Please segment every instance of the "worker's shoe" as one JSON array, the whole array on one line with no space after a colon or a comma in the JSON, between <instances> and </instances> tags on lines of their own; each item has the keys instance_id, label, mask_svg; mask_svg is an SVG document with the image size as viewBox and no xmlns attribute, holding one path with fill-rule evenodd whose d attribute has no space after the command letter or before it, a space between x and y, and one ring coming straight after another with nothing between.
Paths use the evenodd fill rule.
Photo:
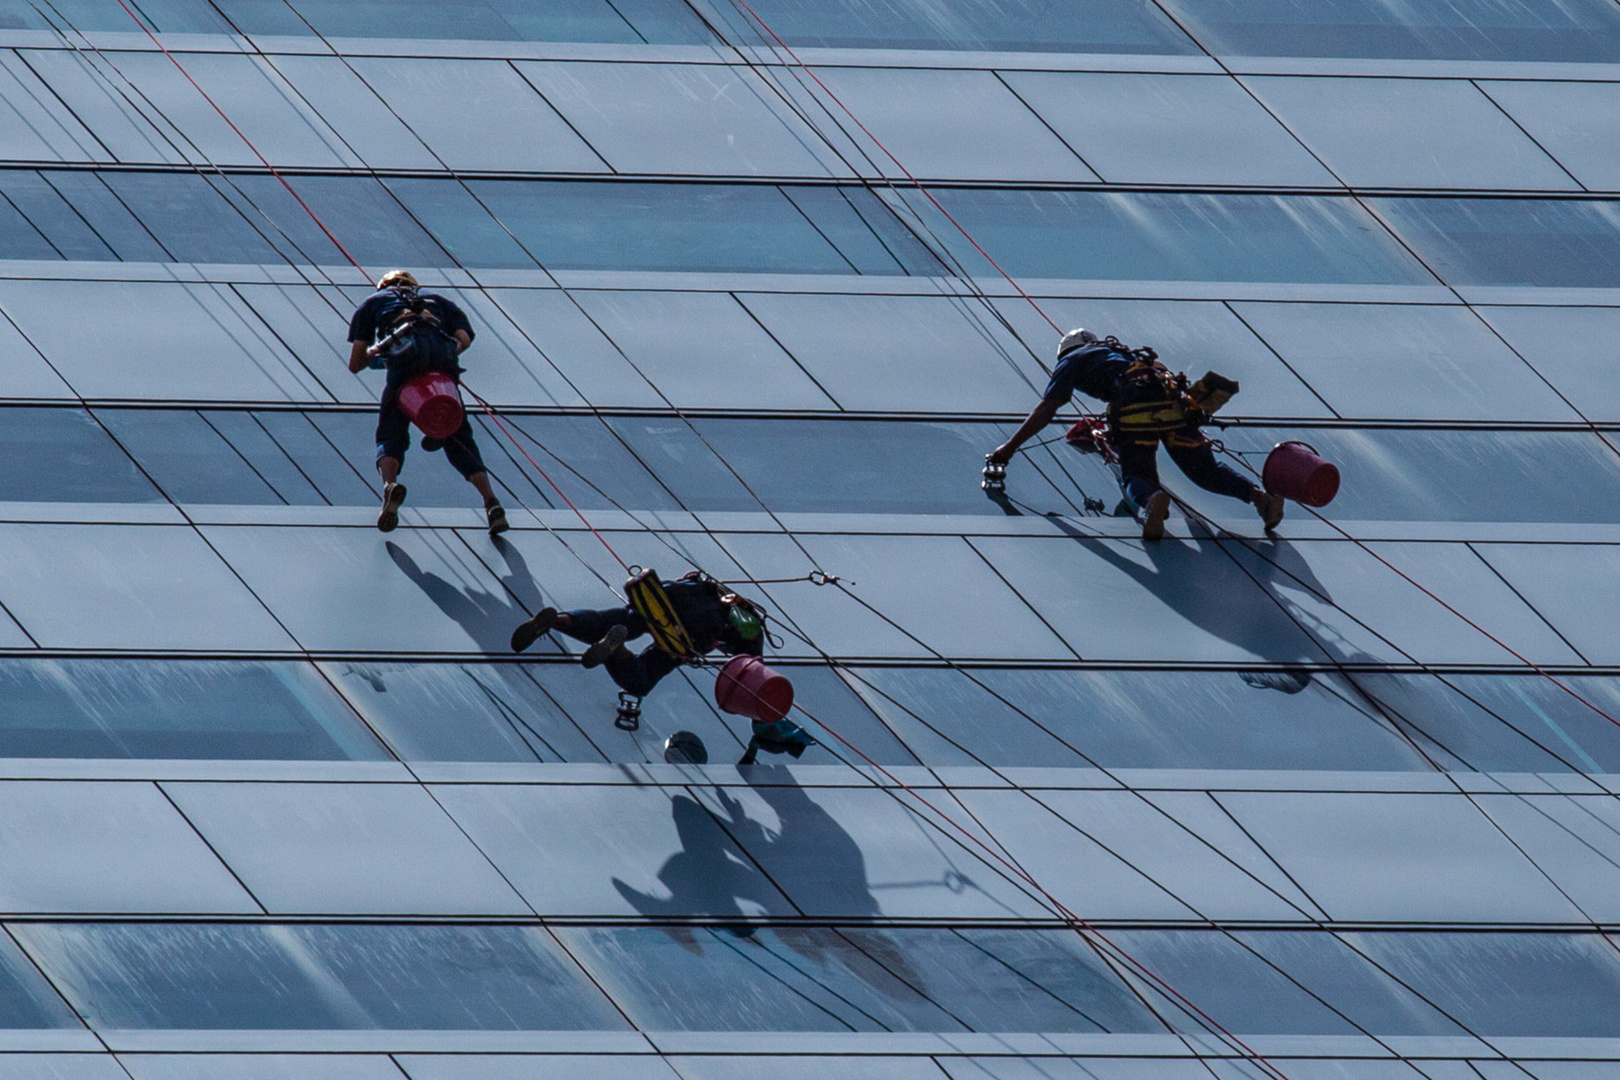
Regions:
<instances>
[{"instance_id":1,"label":"worker's shoe","mask_svg":"<svg viewBox=\"0 0 1620 1080\"><path fill-rule=\"evenodd\" d=\"M382 507L378 517L377 528L384 533L393 531L398 525L400 507L404 501L407 493L406 486L397 482L385 483Z\"/></svg>"},{"instance_id":2,"label":"worker's shoe","mask_svg":"<svg viewBox=\"0 0 1620 1080\"><path fill-rule=\"evenodd\" d=\"M1257 489L1252 499L1267 532L1274 531L1283 519L1286 499L1282 496L1265 492Z\"/></svg>"},{"instance_id":3,"label":"worker's shoe","mask_svg":"<svg viewBox=\"0 0 1620 1080\"><path fill-rule=\"evenodd\" d=\"M1148 499L1145 509L1142 536L1144 540L1155 541L1163 538L1170 505L1170 497L1168 492L1161 490L1156 492Z\"/></svg>"},{"instance_id":4,"label":"worker's shoe","mask_svg":"<svg viewBox=\"0 0 1620 1080\"><path fill-rule=\"evenodd\" d=\"M513 652L523 652L542 636L551 631L555 625L559 614L556 609L548 606L544 607L529 620L519 625L511 635L510 644Z\"/></svg>"},{"instance_id":5,"label":"worker's shoe","mask_svg":"<svg viewBox=\"0 0 1620 1080\"><path fill-rule=\"evenodd\" d=\"M588 669L597 667L604 663L613 652L622 646L628 635L627 628L621 624L610 627L601 639L589 647L581 657L581 665Z\"/></svg>"},{"instance_id":6,"label":"worker's shoe","mask_svg":"<svg viewBox=\"0 0 1620 1080\"><path fill-rule=\"evenodd\" d=\"M489 534L493 537L505 532L510 528L505 510L499 502L486 505L486 511Z\"/></svg>"}]
</instances>

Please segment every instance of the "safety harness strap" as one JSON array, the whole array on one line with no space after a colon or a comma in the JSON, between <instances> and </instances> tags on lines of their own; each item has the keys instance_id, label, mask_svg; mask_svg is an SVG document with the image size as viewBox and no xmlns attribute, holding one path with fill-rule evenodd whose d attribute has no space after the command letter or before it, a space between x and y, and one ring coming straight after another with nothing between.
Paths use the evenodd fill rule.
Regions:
<instances>
[{"instance_id":1,"label":"safety harness strap","mask_svg":"<svg viewBox=\"0 0 1620 1080\"><path fill-rule=\"evenodd\" d=\"M656 646L682 661L696 660L701 656L684 627L655 571L647 569L631 577L625 584L625 595L630 605L645 621Z\"/></svg>"}]
</instances>

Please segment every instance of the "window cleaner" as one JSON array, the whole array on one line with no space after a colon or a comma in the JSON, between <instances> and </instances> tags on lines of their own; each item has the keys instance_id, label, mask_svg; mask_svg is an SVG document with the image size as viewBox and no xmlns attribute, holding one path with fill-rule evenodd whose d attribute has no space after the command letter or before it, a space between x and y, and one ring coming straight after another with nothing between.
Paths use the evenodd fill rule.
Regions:
<instances>
[{"instance_id":1,"label":"window cleaner","mask_svg":"<svg viewBox=\"0 0 1620 1080\"><path fill-rule=\"evenodd\" d=\"M792 702L791 684L758 661L770 637L765 609L697 569L674 581L662 581L653 570L636 570L623 587L628 604L619 608L562 612L547 606L514 630L510 643L514 652L523 652L546 633L555 632L588 644L580 663L587 668L604 667L622 691L616 725L628 731L639 727L640 699L682 664L701 665L706 655L717 650L735 658L723 671L716 690L722 709L754 719L756 733L763 723L768 729L760 747L797 756L814 740L771 711L785 712ZM626 642L649 634L652 642L637 655L625 647ZM758 667L736 663L745 657Z\"/></svg>"},{"instance_id":2,"label":"window cleaner","mask_svg":"<svg viewBox=\"0 0 1620 1080\"><path fill-rule=\"evenodd\" d=\"M348 369L355 374L368 368L385 368L387 377L380 404L376 434L378 471L384 483L378 530L388 532L395 530L407 488L397 480L410 439L410 423L414 418L423 431L422 449L429 451L443 449L448 460L483 497L489 532L493 537L509 529L505 511L493 491L488 474L454 385L461 371L457 357L470 346L475 336L466 314L448 298L422 291L412 273L394 269L379 279L377 291L360 305L351 319L348 336L351 346Z\"/></svg>"},{"instance_id":3,"label":"window cleaner","mask_svg":"<svg viewBox=\"0 0 1620 1080\"><path fill-rule=\"evenodd\" d=\"M1212 443L1197 430L1238 392L1238 383L1211 372L1190 385L1185 375L1170 373L1151 348L1129 348L1113 337L1102 338L1080 327L1062 337L1052 378L1041 399L1015 434L987 456L987 465L1005 466L1023 443L1043 429L1077 390L1107 403L1106 428L1071 429L1072 443L1104 440L1118 464L1125 509L1142 523L1144 541L1162 539L1170 505L1170 496L1161 486L1157 470L1157 450L1161 441L1180 470L1202 488L1248 502L1256 508L1267 531L1275 530L1283 518L1284 497L1258 487L1215 458Z\"/></svg>"}]
</instances>

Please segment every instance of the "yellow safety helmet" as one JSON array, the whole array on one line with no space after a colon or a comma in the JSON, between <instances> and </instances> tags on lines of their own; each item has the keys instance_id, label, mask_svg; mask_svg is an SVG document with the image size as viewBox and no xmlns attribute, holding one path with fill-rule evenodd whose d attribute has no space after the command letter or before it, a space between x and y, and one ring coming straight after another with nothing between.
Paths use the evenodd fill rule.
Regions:
<instances>
[{"instance_id":1,"label":"yellow safety helmet","mask_svg":"<svg viewBox=\"0 0 1620 1080\"><path fill-rule=\"evenodd\" d=\"M395 286L404 286L415 289L419 287L417 280L409 271L395 269L388 272L379 279L378 284L379 289Z\"/></svg>"}]
</instances>

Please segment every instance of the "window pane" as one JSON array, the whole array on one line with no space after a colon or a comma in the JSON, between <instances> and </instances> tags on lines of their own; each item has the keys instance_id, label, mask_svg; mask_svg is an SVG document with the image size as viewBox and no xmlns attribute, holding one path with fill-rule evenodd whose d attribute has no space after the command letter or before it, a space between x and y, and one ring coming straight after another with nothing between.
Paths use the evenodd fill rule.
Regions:
<instances>
[{"instance_id":1,"label":"window pane","mask_svg":"<svg viewBox=\"0 0 1620 1080\"><path fill-rule=\"evenodd\" d=\"M1620 287L1620 204L1607 201L1511 199L1391 199L1368 199L1369 205L1386 217L1391 226L1442 279L1451 285L1510 285L1550 287Z\"/></svg>"},{"instance_id":2,"label":"window pane","mask_svg":"<svg viewBox=\"0 0 1620 1080\"><path fill-rule=\"evenodd\" d=\"M1555 4L1528 0L1449 0L1445 3L1393 4L1376 0L1168 0L1196 38L1216 54L1389 58L1609 62L1620 59L1620 12L1604 0L1559 0Z\"/></svg>"},{"instance_id":3,"label":"window pane","mask_svg":"<svg viewBox=\"0 0 1620 1080\"><path fill-rule=\"evenodd\" d=\"M688 44L708 44L712 38L688 6L675 0L548 0L544 3L516 0L298 0L295 14L283 0L219 0L219 7L244 33L296 35L315 33L336 37Z\"/></svg>"},{"instance_id":4,"label":"window pane","mask_svg":"<svg viewBox=\"0 0 1620 1080\"><path fill-rule=\"evenodd\" d=\"M1094 279L1432 284L1434 279L1368 214L1350 200L1336 197L959 190L939 190L934 196L1011 274L1041 278ZM991 270L947 221L928 213L935 231L974 274Z\"/></svg>"},{"instance_id":5,"label":"window pane","mask_svg":"<svg viewBox=\"0 0 1620 1080\"><path fill-rule=\"evenodd\" d=\"M0 1029L82 1028L81 1024L63 1000L50 986L34 966L9 937L0 934Z\"/></svg>"},{"instance_id":6,"label":"window pane","mask_svg":"<svg viewBox=\"0 0 1620 1080\"><path fill-rule=\"evenodd\" d=\"M101 1028L551 1030L622 1029L624 1023L543 930L523 927L35 924L19 930L27 946L93 1026Z\"/></svg>"},{"instance_id":7,"label":"window pane","mask_svg":"<svg viewBox=\"0 0 1620 1080\"><path fill-rule=\"evenodd\" d=\"M303 664L270 662L67 659L0 659L0 757L315 760L387 760L387 753L313 668Z\"/></svg>"},{"instance_id":8,"label":"window pane","mask_svg":"<svg viewBox=\"0 0 1620 1080\"><path fill-rule=\"evenodd\" d=\"M853 268L775 186L499 181L474 181L469 185L542 264L553 268L822 273L851 273Z\"/></svg>"},{"instance_id":9,"label":"window pane","mask_svg":"<svg viewBox=\"0 0 1620 1080\"><path fill-rule=\"evenodd\" d=\"M1517 933L1370 933L1345 935L1346 940L1472 1030L1485 1035L1599 1037L1612 1038L1620 1034L1620 1014L1608 1006L1620 992L1620 960L1613 946L1599 935Z\"/></svg>"},{"instance_id":10,"label":"window pane","mask_svg":"<svg viewBox=\"0 0 1620 1080\"><path fill-rule=\"evenodd\" d=\"M77 408L9 407L0 416L0 453L8 463L27 462L29 466L0 469L0 501L41 502L160 502L163 498L89 412Z\"/></svg>"},{"instance_id":11,"label":"window pane","mask_svg":"<svg viewBox=\"0 0 1620 1080\"><path fill-rule=\"evenodd\" d=\"M0 4L0 28L77 30L88 31L140 32L134 19L116 3L109 5L93 0L56 0L43 7L25 0L3 0ZM230 27L206 0L142 0L138 5L132 4L156 31L174 33L230 33Z\"/></svg>"},{"instance_id":12,"label":"window pane","mask_svg":"<svg viewBox=\"0 0 1620 1080\"><path fill-rule=\"evenodd\" d=\"M552 666L489 665L329 663L324 669L402 759L416 761L603 761L604 756L548 694Z\"/></svg>"},{"instance_id":13,"label":"window pane","mask_svg":"<svg viewBox=\"0 0 1620 1080\"><path fill-rule=\"evenodd\" d=\"M773 31L790 45L833 47L1099 53L1190 54L1198 50L1153 4L1134 0L1094 0L1085 4L1055 3L1045 0L990 0L942 4L918 2L874 3L864 0L763 0L754 6Z\"/></svg>"},{"instance_id":14,"label":"window pane","mask_svg":"<svg viewBox=\"0 0 1620 1080\"><path fill-rule=\"evenodd\" d=\"M1151 1016L1075 936L1034 931L983 931L964 934L938 929L837 930L816 928L750 930L665 928L649 929L567 928L558 934L639 1025L649 1030L862 1031L1145 1031L1157 1028Z\"/></svg>"},{"instance_id":15,"label":"window pane","mask_svg":"<svg viewBox=\"0 0 1620 1080\"><path fill-rule=\"evenodd\" d=\"M281 499L199 413L187 410L98 409L98 417L170 498L179 503L230 504L282 504Z\"/></svg>"},{"instance_id":16,"label":"window pane","mask_svg":"<svg viewBox=\"0 0 1620 1080\"><path fill-rule=\"evenodd\" d=\"M1342 487L1325 514L1338 521L1438 521L1599 523L1620 520L1620 461L1598 436L1579 432L1529 431L1444 431L1325 429L1302 430L1248 428L1227 431L1226 444L1245 453L1249 464L1258 470L1276 442L1293 439L1305 440L1341 470ZM1232 510L1185 483L1177 484L1172 471L1170 483L1195 506L1224 518Z\"/></svg>"},{"instance_id":17,"label":"window pane","mask_svg":"<svg viewBox=\"0 0 1620 1080\"><path fill-rule=\"evenodd\" d=\"M173 261L215 263L280 263L284 259L262 234L271 230L256 210L248 206L233 191L232 196L251 217L238 212L214 185L232 190L219 179L181 173L99 173L102 180L156 238ZM232 178L240 186L254 177Z\"/></svg>"},{"instance_id":18,"label":"window pane","mask_svg":"<svg viewBox=\"0 0 1620 1080\"><path fill-rule=\"evenodd\" d=\"M64 258L75 260L108 261L117 258L84 219L40 173L21 170L8 170L0 175L0 191L47 240L54 251Z\"/></svg>"}]
</instances>

